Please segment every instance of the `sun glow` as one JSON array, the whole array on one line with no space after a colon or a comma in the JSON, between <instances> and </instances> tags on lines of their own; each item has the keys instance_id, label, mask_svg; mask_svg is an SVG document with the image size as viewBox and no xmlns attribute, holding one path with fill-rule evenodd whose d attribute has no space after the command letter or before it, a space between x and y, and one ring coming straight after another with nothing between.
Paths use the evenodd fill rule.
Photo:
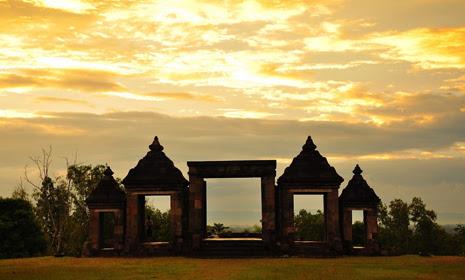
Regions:
<instances>
[{"instance_id":1,"label":"sun glow","mask_svg":"<svg viewBox=\"0 0 465 280\"><path fill-rule=\"evenodd\" d=\"M75 13L85 13L95 9L95 7L88 3L84 3L80 1L74 0L24 0L22 1L32 3L35 5L40 7L44 7L64 10Z\"/></svg>"}]
</instances>

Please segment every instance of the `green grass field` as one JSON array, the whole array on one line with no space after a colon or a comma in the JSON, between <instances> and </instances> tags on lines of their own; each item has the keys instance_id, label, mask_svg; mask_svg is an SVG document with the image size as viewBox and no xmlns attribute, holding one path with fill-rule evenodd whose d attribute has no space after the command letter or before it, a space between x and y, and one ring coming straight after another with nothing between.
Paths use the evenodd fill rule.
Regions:
<instances>
[{"instance_id":1,"label":"green grass field","mask_svg":"<svg viewBox=\"0 0 465 280\"><path fill-rule=\"evenodd\" d=\"M0 279L125 279L326 279L394 279L398 280L409 279L465 279L465 257L435 257L401 256L399 257L358 257L327 259L293 258L237 259L199 259L179 257L155 258L72 258L68 257L60 258L47 257L37 258L0 260Z\"/></svg>"}]
</instances>

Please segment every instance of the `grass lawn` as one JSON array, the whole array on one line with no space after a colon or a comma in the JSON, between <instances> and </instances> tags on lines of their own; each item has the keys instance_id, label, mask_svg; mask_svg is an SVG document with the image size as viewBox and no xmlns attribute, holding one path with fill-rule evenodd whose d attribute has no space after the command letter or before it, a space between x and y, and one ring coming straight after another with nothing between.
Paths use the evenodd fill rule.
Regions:
<instances>
[{"instance_id":1,"label":"grass lawn","mask_svg":"<svg viewBox=\"0 0 465 280\"><path fill-rule=\"evenodd\" d=\"M342 279L346 280L355 279L394 279L398 280L411 279L465 279L465 257L435 257L402 256L398 257L353 257L330 259L293 258L245 259L199 259L180 257L154 258L76 258L66 257L62 258L46 257L37 258L0 260L0 279L125 279L268 279Z\"/></svg>"}]
</instances>

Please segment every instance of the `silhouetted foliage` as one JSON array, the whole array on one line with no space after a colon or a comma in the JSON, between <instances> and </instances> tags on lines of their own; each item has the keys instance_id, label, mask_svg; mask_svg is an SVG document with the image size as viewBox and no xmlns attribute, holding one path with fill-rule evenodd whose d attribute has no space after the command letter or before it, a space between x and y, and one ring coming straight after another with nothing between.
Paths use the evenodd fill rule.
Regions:
<instances>
[{"instance_id":1,"label":"silhouetted foliage","mask_svg":"<svg viewBox=\"0 0 465 280\"><path fill-rule=\"evenodd\" d=\"M52 151L50 147L49 151L42 149L42 155L34 157L29 157L35 166L36 172L38 178L33 178L28 175L28 167L25 168L25 178L28 183L33 186L33 198L35 202L35 212L36 218L46 235L49 245L49 253L63 253L70 255L78 256L82 255L83 245L87 239L87 235L89 215L85 200L96 187L104 175L105 165L99 165L94 166L90 165L74 164L70 165L66 158L66 168L67 172L66 176L56 176L53 179L49 174L52 161ZM22 184L13 193L17 198L26 195Z\"/></svg>"},{"instance_id":2,"label":"silhouetted foliage","mask_svg":"<svg viewBox=\"0 0 465 280\"><path fill-rule=\"evenodd\" d=\"M71 208L71 188L70 181L65 178L59 176L54 179L49 175L50 167L52 160L52 149L50 146L49 150L42 149L42 155L30 158L36 167L37 179L30 178L28 174L28 169L26 165L25 170L25 179L34 189L33 197L36 202L35 212L38 220L48 238L49 244L49 253L55 252L57 254L62 254L62 241L65 231Z\"/></svg>"},{"instance_id":3,"label":"silhouetted foliage","mask_svg":"<svg viewBox=\"0 0 465 280\"><path fill-rule=\"evenodd\" d=\"M252 232L255 233L262 233L262 228L261 224L254 224L253 227Z\"/></svg>"},{"instance_id":4,"label":"silhouetted foliage","mask_svg":"<svg viewBox=\"0 0 465 280\"><path fill-rule=\"evenodd\" d=\"M93 166L89 165L75 164L68 167L67 177L71 181L72 190L71 194L72 200L72 210L71 215L68 221L67 230L64 239L64 246L63 250L66 255L80 256L82 255L83 245L87 240L88 234L89 212L85 200L98 185L100 181L104 176L103 172L104 172L107 166L101 164Z\"/></svg>"},{"instance_id":5,"label":"silhouetted foliage","mask_svg":"<svg viewBox=\"0 0 465 280\"><path fill-rule=\"evenodd\" d=\"M379 204L378 210L379 232L379 239L383 247L387 247L394 248L397 254L405 254L411 252L412 231L409 227L410 222L409 217L409 209L408 204L399 199L391 200L389 207L389 211L387 206L382 203Z\"/></svg>"},{"instance_id":6,"label":"silhouetted foliage","mask_svg":"<svg viewBox=\"0 0 465 280\"><path fill-rule=\"evenodd\" d=\"M437 216L435 211L426 209L426 206L420 198L414 197L409 205L398 198L390 202L389 209L385 204L380 203L378 208L379 238L382 247L387 248L392 248L396 254L424 254L447 255L457 255L464 254L465 246L465 239L461 239L459 233L453 234L449 234L436 222Z\"/></svg>"},{"instance_id":7,"label":"silhouetted foliage","mask_svg":"<svg viewBox=\"0 0 465 280\"><path fill-rule=\"evenodd\" d=\"M295 231L297 240L322 241L324 241L324 214L321 210L317 210L316 214L311 214L311 211L307 212L305 209L301 209L297 215L295 215L294 219Z\"/></svg>"},{"instance_id":8,"label":"silhouetted foliage","mask_svg":"<svg viewBox=\"0 0 465 280\"><path fill-rule=\"evenodd\" d=\"M364 247L365 245L365 226L363 222L359 221L355 221L352 225L352 236L353 246L358 247Z\"/></svg>"},{"instance_id":9,"label":"silhouetted foliage","mask_svg":"<svg viewBox=\"0 0 465 280\"><path fill-rule=\"evenodd\" d=\"M30 197L25 187L23 186L22 179L21 180L20 184L16 187L15 188L11 196L11 198L16 199L21 199L29 202L32 204L31 198Z\"/></svg>"},{"instance_id":10,"label":"silhouetted foliage","mask_svg":"<svg viewBox=\"0 0 465 280\"><path fill-rule=\"evenodd\" d=\"M153 222L152 235L152 242L168 242L170 237L171 221L171 213L169 209L165 212L161 212L158 208L156 208L151 205L145 204L145 212L146 216L150 216Z\"/></svg>"},{"instance_id":11,"label":"silhouetted foliage","mask_svg":"<svg viewBox=\"0 0 465 280\"><path fill-rule=\"evenodd\" d=\"M455 254L461 255L465 255L465 225L456 225L458 226L454 228L455 233L454 238L454 242L455 246L454 247L457 251L457 253Z\"/></svg>"},{"instance_id":12,"label":"silhouetted foliage","mask_svg":"<svg viewBox=\"0 0 465 280\"><path fill-rule=\"evenodd\" d=\"M106 248L112 248L114 245L114 239L115 219L115 213L113 212L105 212L101 213L103 220L102 235L103 247Z\"/></svg>"},{"instance_id":13,"label":"silhouetted foliage","mask_svg":"<svg viewBox=\"0 0 465 280\"><path fill-rule=\"evenodd\" d=\"M47 248L47 242L39 224L36 221L32 206L28 201L22 199L4 198L0 198L0 258L12 258L38 256L44 253Z\"/></svg>"}]
</instances>

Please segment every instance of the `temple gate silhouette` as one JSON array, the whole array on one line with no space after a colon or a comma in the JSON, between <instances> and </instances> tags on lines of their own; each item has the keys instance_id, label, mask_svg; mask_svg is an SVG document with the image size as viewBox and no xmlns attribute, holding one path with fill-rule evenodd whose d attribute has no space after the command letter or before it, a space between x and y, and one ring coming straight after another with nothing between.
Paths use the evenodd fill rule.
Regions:
<instances>
[{"instance_id":1,"label":"temple gate silhouette","mask_svg":"<svg viewBox=\"0 0 465 280\"><path fill-rule=\"evenodd\" d=\"M357 164L354 175L339 197L338 192L343 179L321 154L316 150L316 146L309 136L301 151L278 179L276 185L276 160L226 161L187 161L189 181L186 180L182 173L166 155L157 137L149 147L150 151L129 172L122 182L126 191L122 190L114 179L110 167L104 172L105 176L86 200L90 212L89 235L84 250L85 256L167 256L176 255L199 256L278 256L282 255L331 257L345 254L352 255L377 255L381 252L377 234L377 205L380 200L361 175L362 171ZM224 238L216 239L208 238L206 231L206 215L207 187L206 178L245 178L261 177L262 230L261 238ZM294 195L322 195L324 204L324 239L320 241L301 241L296 239L294 220ZM145 213L145 196L165 195L170 197L171 222L169 242L147 242L144 229ZM364 214L364 247L354 247L352 239L352 210L362 210ZM106 219L112 218L114 224L111 239L104 238L103 228Z\"/></svg>"}]
</instances>

